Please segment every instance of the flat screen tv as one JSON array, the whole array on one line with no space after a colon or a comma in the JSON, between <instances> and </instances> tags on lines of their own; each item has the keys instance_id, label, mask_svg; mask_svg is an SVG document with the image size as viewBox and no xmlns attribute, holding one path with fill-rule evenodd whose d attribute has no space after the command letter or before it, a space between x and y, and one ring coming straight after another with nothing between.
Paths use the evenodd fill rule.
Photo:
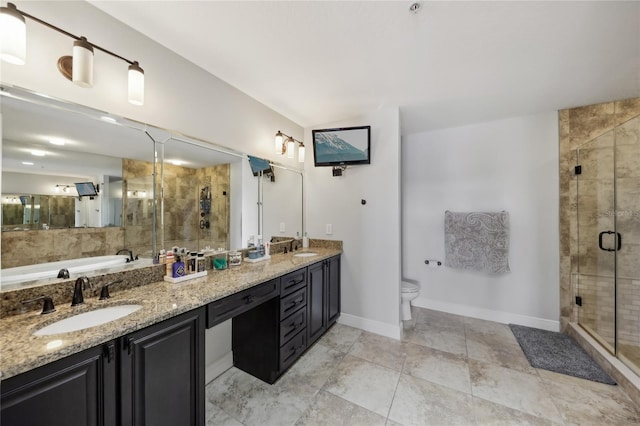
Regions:
<instances>
[{"instance_id":1,"label":"flat screen tv","mask_svg":"<svg viewBox=\"0 0 640 426\"><path fill-rule=\"evenodd\" d=\"M78 182L80 183L75 183L75 186L78 193L78 196L82 197L83 196L90 196L92 197L97 195L97 191L95 185L91 182Z\"/></svg>"},{"instance_id":2,"label":"flat screen tv","mask_svg":"<svg viewBox=\"0 0 640 426\"><path fill-rule=\"evenodd\" d=\"M314 164L316 167L323 166L343 166L363 164L370 164L370 139L371 126L360 126L358 127L337 128L331 129L313 130L313 140Z\"/></svg>"},{"instance_id":3,"label":"flat screen tv","mask_svg":"<svg viewBox=\"0 0 640 426\"><path fill-rule=\"evenodd\" d=\"M248 156L249 162L252 172L254 176L258 176L259 172L263 172L264 175L273 174L273 170L271 165L268 160L252 156Z\"/></svg>"}]
</instances>

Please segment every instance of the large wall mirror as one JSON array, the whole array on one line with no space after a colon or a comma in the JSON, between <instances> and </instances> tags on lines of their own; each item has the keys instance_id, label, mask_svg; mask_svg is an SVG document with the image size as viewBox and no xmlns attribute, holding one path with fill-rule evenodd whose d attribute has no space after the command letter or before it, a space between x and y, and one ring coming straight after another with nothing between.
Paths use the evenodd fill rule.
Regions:
<instances>
[{"instance_id":1,"label":"large wall mirror","mask_svg":"<svg viewBox=\"0 0 640 426\"><path fill-rule=\"evenodd\" d=\"M259 179L252 175L246 155L211 143L80 106L66 103L14 87L3 87L0 102L2 117L2 254L2 290L10 289L7 269L57 261L111 255L125 248L148 260L162 248L181 247L192 249L232 249L244 247L248 235L262 232L266 236L294 236L302 231L302 172L276 166L276 180L260 188ZM98 194L79 196L84 183L92 183ZM265 212L264 218L253 211L260 199Z\"/></svg>"}]
</instances>

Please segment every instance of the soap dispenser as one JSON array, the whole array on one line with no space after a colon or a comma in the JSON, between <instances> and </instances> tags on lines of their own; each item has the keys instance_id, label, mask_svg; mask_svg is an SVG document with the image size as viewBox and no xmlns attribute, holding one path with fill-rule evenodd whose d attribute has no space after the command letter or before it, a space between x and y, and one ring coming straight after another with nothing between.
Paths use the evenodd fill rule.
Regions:
<instances>
[{"instance_id":1,"label":"soap dispenser","mask_svg":"<svg viewBox=\"0 0 640 426\"><path fill-rule=\"evenodd\" d=\"M304 236L302 240L302 244L303 248L309 248L309 239L306 232L305 232Z\"/></svg>"}]
</instances>

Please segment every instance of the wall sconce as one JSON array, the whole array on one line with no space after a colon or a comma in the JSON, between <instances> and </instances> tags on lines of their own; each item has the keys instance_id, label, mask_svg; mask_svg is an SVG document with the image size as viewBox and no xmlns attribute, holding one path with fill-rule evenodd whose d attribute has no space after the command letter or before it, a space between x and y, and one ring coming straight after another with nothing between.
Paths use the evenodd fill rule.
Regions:
<instances>
[{"instance_id":1,"label":"wall sconce","mask_svg":"<svg viewBox=\"0 0 640 426\"><path fill-rule=\"evenodd\" d=\"M144 72L137 61L131 61L88 41L85 37L79 37L18 9L13 3L7 3L7 7L0 7L0 59L13 64L24 65L26 58L26 28L25 17L74 39L73 48L73 56L62 56L58 61L58 69L65 77L81 87L92 87L93 81L93 64L94 48L130 64L128 70L128 101L135 105L144 105Z\"/></svg>"},{"instance_id":2,"label":"wall sconce","mask_svg":"<svg viewBox=\"0 0 640 426\"><path fill-rule=\"evenodd\" d=\"M276 154L282 155L287 154L288 158L295 158L295 144L298 143L298 162L303 163L305 160L305 147L303 142L295 139L291 136L284 134L280 131L278 131L275 136L275 150ZM286 136L286 140L284 139Z\"/></svg>"},{"instance_id":3,"label":"wall sconce","mask_svg":"<svg viewBox=\"0 0 640 426\"><path fill-rule=\"evenodd\" d=\"M55 192L58 193L61 191L65 193L67 193L69 192L69 188L71 188L71 185L60 184L56 184L55 187Z\"/></svg>"}]
</instances>

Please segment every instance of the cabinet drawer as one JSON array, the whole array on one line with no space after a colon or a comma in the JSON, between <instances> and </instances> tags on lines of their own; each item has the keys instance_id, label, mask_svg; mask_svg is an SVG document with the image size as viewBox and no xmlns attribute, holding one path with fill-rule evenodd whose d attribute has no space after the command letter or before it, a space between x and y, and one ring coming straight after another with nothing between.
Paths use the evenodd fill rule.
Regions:
<instances>
[{"instance_id":1,"label":"cabinet drawer","mask_svg":"<svg viewBox=\"0 0 640 426\"><path fill-rule=\"evenodd\" d=\"M227 297L217 301L212 302L207 305L207 328L210 328L226 320L242 313L278 295L278 291L279 279L272 280L241 292Z\"/></svg>"},{"instance_id":2,"label":"cabinet drawer","mask_svg":"<svg viewBox=\"0 0 640 426\"><path fill-rule=\"evenodd\" d=\"M306 287L304 287L299 290L284 297L280 301L280 319L283 320L289 316L292 313L296 311L301 307L306 305Z\"/></svg>"},{"instance_id":3,"label":"cabinet drawer","mask_svg":"<svg viewBox=\"0 0 640 426\"><path fill-rule=\"evenodd\" d=\"M292 337L297 334L300 330L304 329L306 325L306 309L302 308L297 311L281 322L280 327L280 344L283 345Z\"/></svg>"},{"instance_id":4,"label":"cabinet drawer","mask_svg":"<svg viewBox=\"0 0 640 426\"><path fill-rule=\"evenodd\" d=\"M292 272L281 277L281 296L285 296L305 286L307 278L307 272L306 267L302 269L297 271Z\"/></svg>"},{"instance_id":5,"label":"cabinet drawer","mask_svg":"<svg viewBox=\"0 0 640 426\"><path fill-rule=\"evenodd\" d=\"M298 358L306 348L306 329L303 329L280 349L280 371L282 372L298 359Z\"/></svg>"}]
</instances>

